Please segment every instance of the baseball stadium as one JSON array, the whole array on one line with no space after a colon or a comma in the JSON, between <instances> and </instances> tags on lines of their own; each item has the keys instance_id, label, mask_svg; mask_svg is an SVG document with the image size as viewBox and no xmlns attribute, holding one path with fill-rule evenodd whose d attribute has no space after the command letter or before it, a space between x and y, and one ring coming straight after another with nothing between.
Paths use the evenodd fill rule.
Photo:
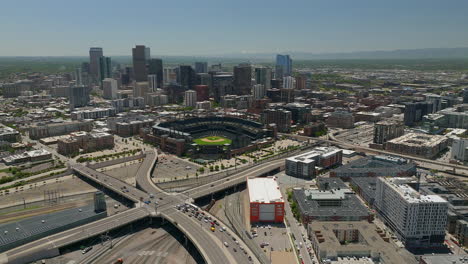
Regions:
<instances>
[{"instance_id":1,"label":"baseball stadium","mask_svg":"<svg viewBox=\"0 0 468 264\"><path fill-rule=\"evenodd\" d=\"M224 116L209 116L207 117L191 117L183 119L159 123L155 124L152 129L153 136L159 139L156 140L162 150L178 154L184 153L196 158L212 159L230 157L233 151L236 153L240 151L234 151L248 147L276 136L273 128L266 128L263 124L253 121L236 117Z\"/></svg>"}]
</instances>

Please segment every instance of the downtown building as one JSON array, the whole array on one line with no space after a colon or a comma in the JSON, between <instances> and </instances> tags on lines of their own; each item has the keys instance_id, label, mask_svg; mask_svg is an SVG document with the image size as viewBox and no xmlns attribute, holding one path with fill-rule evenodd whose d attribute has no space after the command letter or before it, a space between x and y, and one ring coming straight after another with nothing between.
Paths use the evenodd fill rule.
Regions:
<instances>
[{"instance_id":1,"label":"downtown building","mask_svg":"<svg viewBox=\"0 0 468 264\"><path fill-rule=\"evenodd\" d=\"M292 72L292 60L289 55L284 55L278 54L276 57L275 77L277 79L283 79L284 77L291 76Z\"/></svg>"},{"instance_id":2,"label":"downtown building","mask_svg":"<svg viewBox=\"0 0 468 264\"><path fill-rule=\"evenodd\" d=\"M99 80L100 64L100 58L103 57L103 49L99 47L91 47L89 51L89 56L90 60L89 65L89 73L92 80L92 82L96 82Z\"/></svg>"},{"instance_id":3,"label":"downtown building","mask_svg":"<svg viewBox=\"0 0 468 264\"><path fill-rule=\"evenodd\" d=\"M149 48L147 48L143 45L136 45L132 50L133 72L135 81L138 82L147 82L148 80L148 72L147 63L150 57L149 50Z\"/></svg>"},{"instance_id":4,"label":"downtown building","mask_svg":"<svg viewBox=\"0 0 468 264\"><path fill-rule=\"evenodd\" d=\"M410 133L391 140L385 143L385 150L393 152L408 155L421 157L431 159L437 156L441 151L445 150L448 146L449 141L447 137L439 135L429 135L417 133Z\"/></svg>"},{"instance_id":5,"label":"downtown building","mask_svg":"<svg viewBox=\"0 0 468 264\"><path fill-rule=\"evenodd\" d=\"M241 64L239 65L234 67L233 73L234 77L233 83L234 87L234 94L239 95L249 95L251 94L252 78L252 67L248 64Z\"/></svg>"},{"instance_id":6,"label":"downtown building","mask_svg":"<svg viewBox=\"0 0 468 264\"><path fill-rule=\"evenodd\" d=\"M262 112L261 117L262 123L267 125L274 124L275 124L278 130L278 132L289 132L291 127L292 119L292 115L291 111L286 110L282 109L267 109Z\"/></svg>"},{"instance_id":7,"label":"downtown building","mask_svg":"<svg viewBox=\"0 0 468 264\"><path fill-rule=\"evenodd\" d=\"M184 94L184 106L189 107L195 107L196 105L197 99L197 95L196 91L192 90L186 90Z\"/></svg>"},{"instance_id":8,"label":"downtown building","mask_svg":"<svg viewBox=\"0 0 468 264\"><path fill-rule=\"evenodd\" d=\"M82 85L75 85L70 87L69 92L69 105L71 110L78 107L82 107L87 106L90 101L90 88L86 86Z\"/></svg>"},{"instance_id":9,"label":"downtown building","mask_svg":"<svg viewBox=\"0 0 468 264\"><path fill-rule=\"evenodd\" d=\"M286 175L297 177L311 179L316 177L316 167L320 167L318 169L326 169L334 166L341 165L342 161L342 150L340 149L325 147L318 147L313 150L309 152L288 158L286 159L285 164L285 169Z\"/></svg>"},{"instance_id":10,"label":"downtown building","mask_svg":"<svg viewBox=\"0 0 468 264\"><path fill-rule=\"evenodd\" d=\"M102 81L103 87L103 97L104 99L113 100L117 99L117 97L118 85L117 80L111 78L107 78Z\"/></svg>"},{"instance_id":11,"label":"downtown building","mask_svg":"<svg viewBox=\"0 0 468 264\"><path fill-rule=\"evenodd\" d=\"M382 121L377 123L374 125L374 132L373 143L376 144L382 145L388 141L398 137L403 136L404 132L404 126L402 123L396 122L386 121Z\"/></svg>"},{"instance_id":12,"label":"downtown building","mask_svg":"<svg viewBox=\"0 0 468 264\"><path fill-rule=\"evenodd\" d=\"M353 114L347 111L341 110L337 110L339 111L332 112L326 120L326 123L327 127L342 128L346 129L353 128L354 126L354 122L355 122Z\"/></svg>"},{"instance_id":13,"label":"downtown building","mask_svg":"<svg viewBox=\"0 0 468 264\"><path fill-rule=\"evenodd\" d=\"M34 125L29 128L29 137L35 140L43 138L63 135L78 131L91 131L93 126L92 121L74 121L70 122L60 123L55 123L44 125Z\"/></svg>"},{"instance_id":14,"label":"downtown building","mask_svg":"<svg viewBox=\"0 0 468 264\"><path fill-rule=\"evenodd\" d=\"M114 138L111 134L103 132L72 132L68 138L59 139L57 142L57 152L63 155L79 154L81 148L86 153L104 149L112 149L114 146Z\"/></svg>"},{"instance_id":15,"label":"downtown building","mask_svg":"<svg viewBox=\"0 0 468 264\"><path fill-rule=\"evenodd\" d=\"M387 178L381 177L377 179L376 186L374 206L379 214L385 219L387 223L407 248L442 248L445 237L445 230L447 223L448 202L437 195L423 195L408 185L410 179L406 178Z\"/></svg>"}]
</instances>

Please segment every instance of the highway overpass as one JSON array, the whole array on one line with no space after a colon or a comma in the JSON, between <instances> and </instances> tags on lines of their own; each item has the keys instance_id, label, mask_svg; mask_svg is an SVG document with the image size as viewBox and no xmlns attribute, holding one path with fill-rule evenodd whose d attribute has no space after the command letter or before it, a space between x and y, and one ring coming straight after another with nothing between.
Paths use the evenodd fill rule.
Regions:
<instances>
[{"instance_id":1,"label":"highway overpass","mask_svg":"<svg viewBox=\"0 0 468 264\"><path fill-rule=\"evenodd\" d=\"M4 253L0 254L0 264L19 264L28 263L42 259L56 256L60 254L59 249L64 247L86 239L92 237L105 233L108 231L118 228L148 217L151 213L147 209L142 207L140 208L133 208L125 211L88 224L49 236L10 250Z\"/></svg>"}]
</instances>

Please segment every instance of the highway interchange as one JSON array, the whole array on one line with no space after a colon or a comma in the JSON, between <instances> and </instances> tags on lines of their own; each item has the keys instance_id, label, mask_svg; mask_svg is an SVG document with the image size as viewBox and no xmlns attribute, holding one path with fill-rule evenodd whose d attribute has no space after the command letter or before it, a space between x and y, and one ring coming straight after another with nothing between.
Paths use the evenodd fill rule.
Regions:
<instances>
[{"instance_id":1,"label":"highway interchange","mask_svg":"<svg viewBox=\"0 0 468 264\"><path fill-rule=\"evenodd\" d=\"M188 237L199 251L207 263L261 263L252 252L235 234L232 230L226 230L235 237L247 251L248 255L233 251L231 247L226 247L222 244L226 238L213 233L203 226L199 221L176 209L176 205L190 202L194 199L209 195L213 193L245 182L248 177L257 176L267 173L284 165L284 159L280 159L266 162L245 170L241 173L232 175L222 179L179 193L167 193L157 187L151 180L151 173L157 160L157 150L146 151L146 156L136 175L137 188L120 180L77 163L69 160L70 167L81 175L134 202L137 207L86 225L62 232L27 244L0 254L0 263L24 263L32 255L47 256L48 252L52 254L57 254L59 248L89 237L94 236L123 225L150 216L158 216L171 222ZM468 170L468 167L430 160L352 145L335 139L331 136L332 140L319 139L318 142L333 144L346 148L381 154L395 155L410 159L432 164L454 168ZM310 140L310 138L294 135L287 135L304 140ZM248 256L252 256L252 262L248 261ZM152 201L148 204L143 202Z\"/></svg>"}]
</instances>

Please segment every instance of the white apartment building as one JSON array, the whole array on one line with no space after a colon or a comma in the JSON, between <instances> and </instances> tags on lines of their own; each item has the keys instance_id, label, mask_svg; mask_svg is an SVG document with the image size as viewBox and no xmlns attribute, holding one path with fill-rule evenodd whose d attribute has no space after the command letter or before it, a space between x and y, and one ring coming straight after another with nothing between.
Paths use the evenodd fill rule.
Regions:
<instances>
[{"instance_id":1,"label":"white apartment building","mask_svg":"<svg viewBox=\"0 0 468 264\"><path fill-rule=\"evenodd\" d=\"M468 161L468 152L467 154L468 146L468 138L463 138L455 137L453 139L451 151L451 158L454 159L462 161Z\"/></svg>"},{"instance_id":2,"label":"white apartment building","mask_svg":"<svg viewBox=\"0 0 468 264\"><path fill-rule=\"evenodd\" d=\"M266 89L264 85L260 84L257 84L253 86L253 96L254 100L258 100L264 98L266 95Z\"/></svg>"},{"instance_id":3,"label":"white apartment building","mask_svg":"<svg viewBox=\"0 0 468 264\"><path fill-rule=\"evenodd\" d=\"M192 90L186 90L184 96L184 105L188 107L195 107L196 105L197 94L196 91Z\"/></svg>"},{"instance_id":4,"label":"white apartment building","mask_svg":"<svg viewBox=\"0 0 468 264\"><path fill-rule=\"evenodd\" d=\"M448 202L437 195L423 195L408 185L410 178L392 178L378 177L376 185L375 200L374 205L377 210L394 232L397 237L404 243L407 248L414 248L437 247L443 244L445 236L445 229L447 221Z\"/></svg>"}]
</instances>

